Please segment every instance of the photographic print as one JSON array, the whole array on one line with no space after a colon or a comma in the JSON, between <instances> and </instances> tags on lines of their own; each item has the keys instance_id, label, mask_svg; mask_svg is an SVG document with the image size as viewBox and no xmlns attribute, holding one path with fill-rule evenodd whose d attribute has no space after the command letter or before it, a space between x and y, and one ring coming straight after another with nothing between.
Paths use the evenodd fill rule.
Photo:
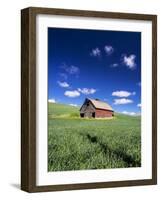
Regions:
<instances>
[{"instance_id":1,"label":"photographic print","mask_svg":"<svg viewBox=\"0 0 161 200\"><path fill-rule=\"evenodd\" d=\"M65 190L87 189L144 185L153 185L157 183L157 16L131 13L120 13L44 8L35 8L31 7L21 10L21 138L21 189L28 192L39 192Z\"/></svg>"},{"instance_id":2,"label":"photographic print","mask_svg":"<svg viewBox=\"0 0 161 200\"><path fill-rule=\"evenodd\" d=\"M70 29L66 28L49 28L48 29L48 171L60 171L121 168L132 168L141 166L141 32L136 32L101 30Z\"/></svg>"}]
</instances>

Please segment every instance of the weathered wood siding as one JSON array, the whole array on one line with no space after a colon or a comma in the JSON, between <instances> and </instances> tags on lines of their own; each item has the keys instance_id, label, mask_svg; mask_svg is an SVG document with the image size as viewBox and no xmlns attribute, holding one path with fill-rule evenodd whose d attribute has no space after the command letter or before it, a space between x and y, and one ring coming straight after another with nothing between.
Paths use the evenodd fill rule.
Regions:
<instances>
[{"instance_id":1,"label":"weathered wood siding","mask_svg":"<svg viewBox=\"0 0 161 200\"><path fill-rule=\"evenodd\" d=\"M112 117L114 113L114 112L106 110L98 109L96 109L96 112L95 117L97 118L101 118Z\"/></svg>"},{"instance_id":2,"label":"weathered wood siding","mask_svg":"<svg viewBox=\"0 0 161 200\"><path fill-rule=\"evenodd\" d=\"M80 117L96 118L106 118L114 116L114 112L109 110L95 108L95 106L90 101L86 99L86 100L82 106L80 110Z\"/></svg>"},{"instance_id":3,"label":"weathered wood siding","mask_svg":"<svg viewBox=\"0 0 161 200\"><path fill-rule=\"evenodd\" d=\"M88 106L86 103L82 106L82 107L80 111L80 115L82 113L84 113L84 117L88 117L91 118L92 117L92 113L95 113L95 109L91 102L90 101Z\"/></svg>"}]
</instances>

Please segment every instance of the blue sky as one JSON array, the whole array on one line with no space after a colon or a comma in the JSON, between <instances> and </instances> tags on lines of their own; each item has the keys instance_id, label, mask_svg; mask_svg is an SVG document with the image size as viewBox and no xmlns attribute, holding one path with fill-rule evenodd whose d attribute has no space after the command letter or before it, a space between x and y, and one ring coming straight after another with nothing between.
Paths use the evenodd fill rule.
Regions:
<instances>
[{"instance_id":1,"label":"blue sky","mask_svg":"<svg viewBox=\"0 0 161 200\"><path fill-rule=\"evenodd\" d=\"M141 32L135 32L111 31L95 30L73 29L52 28L48 28L48 100L51 102L55 102L81 106L85 98L97 98L110 104L115 111L132 115L140 113L141 107Z\"/></svg>"}]
</instances>

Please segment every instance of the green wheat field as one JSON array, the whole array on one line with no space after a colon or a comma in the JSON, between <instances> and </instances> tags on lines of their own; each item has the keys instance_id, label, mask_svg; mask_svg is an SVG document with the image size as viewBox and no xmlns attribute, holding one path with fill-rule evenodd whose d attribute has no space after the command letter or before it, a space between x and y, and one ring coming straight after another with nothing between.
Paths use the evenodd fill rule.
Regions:
<instances>
[{"instance_id":1,"label":"green wheat field","mask_svg":"<svg viewBox=\"0 0 161 200\"><path fill-rule=\"evenodd\" d=\"M139 167L141 166L141 116L129 116L117 113L115 113L115 117L112 119L83 119L79 117L79 108L67 105L60 104L54 103L48 103L48 171L65 171L74 170L97 169L116 168Z\"/></svg>"}]
</instances>

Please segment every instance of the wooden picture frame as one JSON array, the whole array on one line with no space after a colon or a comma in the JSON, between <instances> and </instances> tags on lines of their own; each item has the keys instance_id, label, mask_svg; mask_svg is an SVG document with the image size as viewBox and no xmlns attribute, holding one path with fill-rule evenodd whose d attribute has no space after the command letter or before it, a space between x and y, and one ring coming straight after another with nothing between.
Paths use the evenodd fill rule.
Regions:
<instances>
[{"instance_id":1,"label":"wooden picture frame","mask_svg":"<svg viewBox=\"0 0 161 200\"><path fill-rule=\"evenodd\" d=\"M43 8L29 7L31 8L26 8L21 11L21 189L28 192L40 192L51 191L66 190L89 189L99 188L116 187L130 186L147 185L152 185L157 184L157 15L123 13L101 12L93 11L71 10L59 9L47 8ZM72 16L81 18L85 17L105 19L121 19L141 21L147 20L146 21L152 22L152 178L148 179L115 181L86 183L68 184L47 185L37 186L36 181L36 142L37 140L36 133L36 77L36 20L37 15L43 15Z\"/></svg>"}]
</instances>

